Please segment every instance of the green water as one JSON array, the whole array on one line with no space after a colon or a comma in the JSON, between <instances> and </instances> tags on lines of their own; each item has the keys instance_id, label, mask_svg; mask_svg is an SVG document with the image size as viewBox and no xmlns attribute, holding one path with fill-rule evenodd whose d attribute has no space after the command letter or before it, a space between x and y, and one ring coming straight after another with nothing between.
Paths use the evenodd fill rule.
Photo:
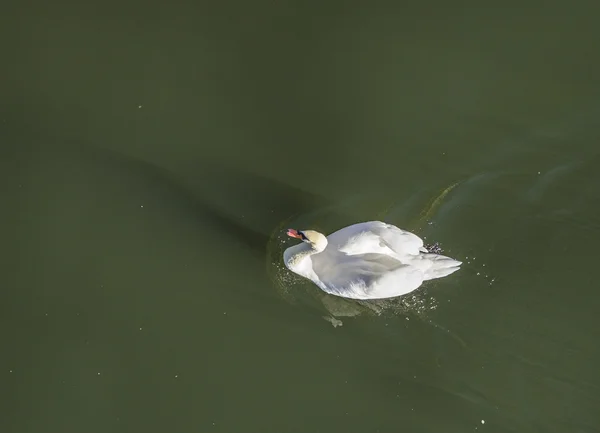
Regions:
<instances>
[{"instance_id":1,"label":"green water","mask_svg":"<svg viewBox=\"0 0 600 433\"><path fill-rule=\"evenodd\" d=\"M4 5L0 18L2 61L0 80L1 284L0 431L8 433L181 432L283 433L292 432L543 432L588 433L600 430L599 326L600 299L594 275L600 231L600 121L597 5L510 5L434 3L419 5L354 2L106 3L34 2ZM441 244L447 254L466 263L458 273L426 284L405 299L363 304L330 297L284 270L280 254L290 243L281 230L289 226L332 231L352 223L381 218Z\"/></svg>"}]
</instances>

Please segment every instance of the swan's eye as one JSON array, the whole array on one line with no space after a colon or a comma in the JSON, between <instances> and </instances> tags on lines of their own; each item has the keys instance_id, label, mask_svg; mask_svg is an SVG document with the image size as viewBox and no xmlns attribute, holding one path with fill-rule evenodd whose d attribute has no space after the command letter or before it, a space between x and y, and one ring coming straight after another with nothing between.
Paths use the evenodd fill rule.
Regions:
<instances>
[{"instance_id":1,"label":"swan's eye","mask_svg":"<svg viewBox=\"0 0 600 433\"><path fill-rule=\"evenodd\" d=\"M299 235L300 233L301 238L303 241L308 240L308 239L302 231L298 231Z\"/></svg>"}]
</instances>

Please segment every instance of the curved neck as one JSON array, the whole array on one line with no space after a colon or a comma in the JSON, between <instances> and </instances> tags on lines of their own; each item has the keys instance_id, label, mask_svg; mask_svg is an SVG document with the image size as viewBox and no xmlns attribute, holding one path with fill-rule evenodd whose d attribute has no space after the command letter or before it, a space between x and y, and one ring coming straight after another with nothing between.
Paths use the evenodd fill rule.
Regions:
<instances>
[{"instance_id":1,"label":"curved neck","mask_svg":"<svg viewBox=\"0 0 600 433\"><path fill-rule=\"evenodd\" d=\"M312 245L304 242L300 244L293 246L285 250L284 255L284 260L286 267L291 270L297 270L301 265L303 261L312 255L319 253L323 251L323 249L319 249Z\"/></svg>"}]
</instances>

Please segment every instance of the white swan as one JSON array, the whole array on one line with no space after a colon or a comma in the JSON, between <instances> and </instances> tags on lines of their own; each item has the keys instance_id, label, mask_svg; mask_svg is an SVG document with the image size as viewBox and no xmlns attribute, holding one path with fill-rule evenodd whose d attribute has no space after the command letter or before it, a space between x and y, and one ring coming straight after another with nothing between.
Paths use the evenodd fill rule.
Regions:
<instances>
[{"instance_id":1,"label":"white swan","mask_svg":"<svg viewBox=\"0 0 600 433\"><path fill-rule=\"evenodd\" d=\"M310 280L325 292L342 297L356 299L378 299L394 297L406 294L418 288L423 281L446 276L458 270L462 262L441 255L430 253L424 248L422 239L393 225L377 221L372 221L352 225L339 230L327 236L312 230L300 231L288 228L287 235L291 237L301 239L303 243L287 248L284 253L284 261L287 268L293 272Z\"/></svg>"}]
</instances>

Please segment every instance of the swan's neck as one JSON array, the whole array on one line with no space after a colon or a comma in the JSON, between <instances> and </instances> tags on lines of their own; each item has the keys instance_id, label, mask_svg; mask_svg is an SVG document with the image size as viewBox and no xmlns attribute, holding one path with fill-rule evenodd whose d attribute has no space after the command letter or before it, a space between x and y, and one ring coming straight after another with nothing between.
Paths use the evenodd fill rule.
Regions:
<instances>
[{"instance_id":1,"label":"swan's neck","mask_svg":"<svg viewBox=\"0 0 600 433\"><path fill-rule=\"evenodd\" d=\"M287 268L297 273L302 274L307 263L307 259L313 255L322 252L325 248L319 248L307 243L302 243L286 249L284 253L284 261Z\"/></svg>"}]
</instances>

